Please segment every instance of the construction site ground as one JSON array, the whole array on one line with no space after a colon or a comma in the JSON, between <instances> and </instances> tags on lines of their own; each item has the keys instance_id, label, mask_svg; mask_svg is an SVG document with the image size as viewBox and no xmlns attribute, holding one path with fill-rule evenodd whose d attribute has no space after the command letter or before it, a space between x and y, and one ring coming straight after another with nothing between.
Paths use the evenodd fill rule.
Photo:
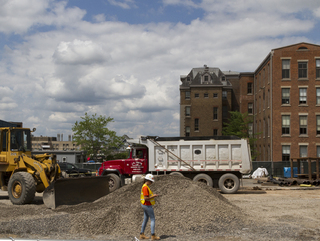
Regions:
<instances>
[{"instance_id":1,"label":"construction site ground","mask_svg":"<svg viewBox=\"0 0 320 241\"><path fill-rule=\"evenodd\" d=\"M182 240L186 241L199 240L320 240L320 187L282 187L274 185L266 186L252 179L243 179L240 190L235 194L221 194L217 190L188 180L184 178L166 175L169 177L158 177L151 188L154 193L159 193L160 195L154 208L156 217L156 233L163 241ZM94 203L87 203L74 206L64 206L54 210L47 209L43 204L41 194L37 194L33 203L29 205L19 206L12 205L8 198L7 192L0 191L0 208L1 212L0 227L0 239L32 239L43 240L48 239L81 240L138 240L134 237L139 238L140 226L144 217L138 199L141 183L128 185L100 199ZM148 226L145 233L150 236L150 230Z\"/></svg>"}]
</instances>

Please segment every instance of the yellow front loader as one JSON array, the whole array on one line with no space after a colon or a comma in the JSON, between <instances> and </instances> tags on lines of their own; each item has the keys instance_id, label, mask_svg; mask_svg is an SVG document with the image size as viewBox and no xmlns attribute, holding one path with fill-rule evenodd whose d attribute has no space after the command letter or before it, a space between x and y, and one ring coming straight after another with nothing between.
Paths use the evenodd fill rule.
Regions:
<instances>
[{"instance_id":1,"label":"yellow front loader","mask_svg":"<svg viewBox=\"0 0 320 241\"><path fill-rule=\"evenodd\" d=\"M60 178L61 174L60 168L56 160L56 156L51 154L31 155L31 131L27 128L6 127L0 129L0 188L4 191L8 191L9 198L13 204L18 205L28 204L33 201L36 192L43 192L43 201L46 206L53 209L60 205L66 205L75 204L83 202L91 202L109 193L109 182L108 178L102 177L90 177L66 179Z\"/></svg>"}]
</instances>

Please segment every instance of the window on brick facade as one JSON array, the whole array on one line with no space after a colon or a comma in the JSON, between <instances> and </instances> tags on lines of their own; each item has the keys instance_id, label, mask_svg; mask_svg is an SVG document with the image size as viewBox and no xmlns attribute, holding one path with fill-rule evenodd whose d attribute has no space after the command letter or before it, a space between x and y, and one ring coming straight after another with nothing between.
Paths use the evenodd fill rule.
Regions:
<instances>
[{"instance_id":1,"label":"window on brick facade","mask_svg":"<svg viewBox=\"0 0 320 241\"><path fill-rule=\"evenodd\" d=\"M251 83L247 83L247 94L252 94L252 84L254 83L249 82Z\"/></svg>"},{"instance_id":2,"label":"window on brick facade","mask_svg":"<svg viewBox=\"0 0 320 241\"><path fill-rule=\"evenodd\" d=\"M317 157L320 157L320 146L317 146Z\"/></svg>"},{"instance_id":3,"label":"window on brick facade","mask_svg":"<svg viewBox=\"0 0 320 241\"><path fill-rule=\"evenodd\" d=\"M299 116L299 134L302 135L306 135L307 133L307 116Z\"/></svg>"},{"instance_id":4,"label":"window on brick facade","mask_svg":"<svg viewBox=\"0 0 320 241\"><path fill-rule=\"evenodd\" d=\"M282 60L282 77L283 79L288 78L290 78L290 60L286 59L287 60Z\"/></svg>"},{"instance_id":5,"label":"window on brick facade","mask_svg":"<svg viewBox=\"0 0 320 241\"><path fill-rule=\"evenodd\" d=\"M199 131L199 120L200 119L196 118L194 123L194 127L195 131Z\"/></svg>"},{"instance_id":6,"label":"window on brick facade","mask_svg":"<svg viewBox=\"0 0 320 241\"><path fill-rule=\"evenodd\" d=\"M283 145L282 148L282 161L290 161L290 145Z\"/></svg>"},{"instance_id":7,"label":"window on brick facade","mask_svg":"<svg viewBox=\"0 0 320 241\"><path fill-rule=\"evenodd\" d=\"M199 93L195 93L195 98L199 98Z\"/></svg>"},{"instance_id":8,"label":"window on brick facade","mask_svg":"<svg viewBox=\"0 0 320 241\"><path fill-rule=\"evenodd\" d=\"M190 91L186 91L185 94L185 99L190 99Z\"/></svg>"},{"instance_id":9,"label":"window on brick facade","mask_svg":"<svg viewBox=\"0 0 320 241\"><path fill-rule=\"evenodd\" d=\"M298 78L307 78L308 63L306 62L298 62Z\"/></svg>"},{"instance_id":10,"label":"window on brick facade","mask_svg":"<svg viewBox=\"0 0 320 241\"><path fill-rule=\"evenodd\" d=\"M290 104L290 88L282 88L282 104Z\"/></svg>"},{"instance_id":11,"label":"window on brick facade","mask_svg":"<svg viewBox=\"0 0 320 241\"><path fill-rule=\"evenodd\" d=\"M253 114L253 103L248 103L248 114Z\"/></svg>"},{"instance_id":12,"label":"window on brick facade","mask_svg":"<svg viewBox=\"0 0 320 241\"><path fill-rule=\"evenodd\" d=\"M188 125L185 130L186 131L185 136L190 136L190 127Z\"/></svg>"},{"instance_id":13,"label":"window on brick facade","mask_svg":"<svg viewBox=\"0 0 320 241\"><path fill-rule=\"evenodd\" d=\"M208 96L208 93L204 93L204 97L207 98L208 98L209 94Z\"/></svg>"},{"instance_id":14,"label":"window on brick facade","mask_svg":"<svg viewBox=\"0 0 320 241\"><path fill-rule=\"evenodd\" d=\"M185 116L190 116L191 107L190 106L186 106L188 107L185 107Z\"/></svg>"},{"instance_id":15,"label":"window on brick facade","mask_svg":"<svg viewBox=\"0 0 320 241\"><path fill-rule=\"evenodd\" d=\"M223 112L222 115L224 119L228 118L228 106L223 106L222 109Z\"/></svg>"},{"instance_id":16,"label":"window on brick facade","mask_svg":"<svg viewBox=\"0 0 320 241\"><path fill-rule=\"evenodd\" d=\"M282 115L282 135L289 135L290 133L290 115Z\"/></svg>"},{"instance_id":17,"label":"window on brick facade","mask_svg":"<svg viewBox=\"0 0 320 241\"><path fill-rule=\"evenodd\" d=\"M218 96L218 93L214 93L213 96L215 98L219 97Z\"/></svg>"},{"instance_id":18,"label":"window on brick facade","mask_svg":"<svg viewBox=\"0 0 320 241\"><path fill-rule=\"evenodd\" d=\"M213 107L213 119L216 120L218 119L218 107Z\"/></svg>"},{"instance_id":19,"label":"window on brick facade","mask_svg":"<svg viewBox=\"0 0 320 241\"><path fill-rule=\"evenodd\" d=\"M316 117L316 134L319 135L320 135L320 117L318 114Z\"/></svg>"},{"instance_id":20,"label":"window on brick facade","mask_svg":"<svg viewBox=\"0 0 320 241\"><path fill-rule=\"evenodd\" d=\"M320 105L320 88L316 88L316 104L319 105Z\"/></svg>"},{"instance_id":21,"label":"window on brick facade","mask_svg":"<svg viewBox=\"0 0 320 241\"><path fill-rule=\"evenodd\" d=\"M316 78L320 78L320 59L316 59Z\"/></svg>"},{"instance_id":22,"label":"window on brick facade","mask_svg":"<svg viewBox=\"0 0 320 241\"><path fill-rule=\"evenodd\" d=\"M253 123L248 123L248 133L249 137L252 137L253 135Z\"/></svg>"},{"instance_id":23,"label":"window on brick facade","mask_svg":"<svg viewBox=\"0 0 320 241\"><path fill-rule=\"evenodd\" d=\"M306 104L307 102L307 88L300 88L299 91L299 104Z\"/></svg>"},{"instance_id":24,"label":"window on brick facade","mask_svg":"<svg viewBox=\"0 0 320 241\"><path fill-rule=\"evenodd\" d=\"M213 135L216 136L218 135L218 129L214 129L213 131Z\"/></svg>"},{"instance_id":25,"label":"window on brick facade","mask_svg":"<svg viewBox=\"0 0 320 241\"><path fill-rule=\"evenodd\" d=\"M308 146L306 145L300 145L299 147L300 157L307 157L308 155Z\"/></svg>"},{"instance_id":26,"label":"window on brick facade","mask_svg":"<svg viewBox=\"0 0 320 241\"><path fill-rule=\"evenodd\" d=\"M222 98L225 99L227 98L227 91L222 91Z\"/></svg>"}]
</instances>

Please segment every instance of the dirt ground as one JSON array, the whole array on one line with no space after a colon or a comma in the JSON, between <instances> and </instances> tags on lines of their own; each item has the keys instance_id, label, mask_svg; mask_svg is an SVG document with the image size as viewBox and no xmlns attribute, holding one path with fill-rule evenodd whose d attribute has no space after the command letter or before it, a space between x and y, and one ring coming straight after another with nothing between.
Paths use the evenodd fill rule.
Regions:
<instances>
[{"instance_id":1,"label":"dirt ground","mask_svg":"<svg viewBox=\"0 0 320 241\"><path fill-rule=\"evenodd\" d=\"M293 188L262 187L251 180L246 180L242 188L237 194L223 195L231 204L237 206L240 210L246 221L236 230L220 230L188 235L174 235L158 233L162 240L172 241L181 240L187 241L196 240L202 241L213 240L292 240L320 240L320 188L301 188L297 187ZM82 236L72 235L62 228L56 231L55 235L51 235L43 230L41 230L42 226L34 223L34 226L40 228L36 231L21 232L17 234L15 230L22 229L20 225L32 224L33 220L38 223L42 216L44 220L50 220L50 224L44 224L43 229L49 228L54 231L51 226L57 225L58 228L62 216L69 217L66 211L57 213L51 210L46 209L42 201L41 195L37 195L32 205L18 206L13 206L9 200L6 192L0 191L0 212L2 217L0 220L0 239L7 239L10 237L17 239L21 238L38 239L69 239L75 240L79 239L84 240L135 240L133 236L114 237L106 235L86 236ZM229 209L233 207L226 203L225 208ZM223 199L219 199L220 204L223 208ZM171 225L169 219L167 225ZM154 211L157 213L156 206ZM136 236L138 237L139 229Z\"/></svg>"}]
</instances>

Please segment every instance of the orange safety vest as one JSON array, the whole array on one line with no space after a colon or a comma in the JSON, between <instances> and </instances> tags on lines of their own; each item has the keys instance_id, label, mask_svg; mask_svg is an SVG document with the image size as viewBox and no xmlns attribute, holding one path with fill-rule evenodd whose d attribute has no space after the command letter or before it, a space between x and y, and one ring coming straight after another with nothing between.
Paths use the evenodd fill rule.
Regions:
<instances>
[{"instance_id":1,"label":"orange safety vest","mask_svg":"<svg viewBox=\"0 0 320 241\"><path fill-rule=\"evenodd\" d=\"M141 192L140 201L143 205L145 202L143 191L142 191L144 186L147 186L149 192L149 196L152 196L153 194L151 190L150 189L147 184L144 184L142 187ZM150 201L151 205L155 205L155 200L156 199L152 198L148 201Z\"/></svg>"}]
</instances>

